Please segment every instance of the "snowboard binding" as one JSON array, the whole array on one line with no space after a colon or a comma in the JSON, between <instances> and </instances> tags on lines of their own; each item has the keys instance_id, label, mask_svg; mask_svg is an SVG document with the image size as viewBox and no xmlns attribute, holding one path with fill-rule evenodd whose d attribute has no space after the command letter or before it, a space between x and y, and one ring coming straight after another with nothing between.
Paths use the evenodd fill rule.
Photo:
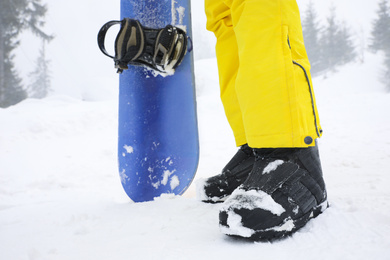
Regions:
<instances>
[{"instance_id":1,"label":"snowboard binding","mask_svg":"<svg viewBox=\"0 0 390 260\"><path fill-rule=\"evenodd\" d=\"M187 44L188 40L185 31L172 25L168 25L164 28L156 29L143 27L139 21L130 18L126 18L121 21L111 21L102 26L98 34L98 44L101 51L107 56L113 59L118 73L122 73L124 70L128 69L128 65L145 66L157 71L164 73L173 73L176 68L180 65L187 51ZM110 55L105 48L105 39L107 31L115 24L120 24L121 27L115 41L115 56Z\"/></svg>"}]
</instances>

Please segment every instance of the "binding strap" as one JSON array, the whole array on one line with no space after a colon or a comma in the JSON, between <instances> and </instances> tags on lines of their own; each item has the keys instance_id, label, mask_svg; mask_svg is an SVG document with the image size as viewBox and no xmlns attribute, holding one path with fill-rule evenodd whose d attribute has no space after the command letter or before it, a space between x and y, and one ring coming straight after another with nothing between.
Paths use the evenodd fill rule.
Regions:
<instances>
[{"instance_id":1,"label":"binding strap","mask_svg":"<svg viewBox=\"0 0 390 260\"><path fill-rule=\"evenodd\" d=\"M102 26L98 34L98 45L103 54L113 59L116 67L119 73L128 68L128 64L142 66L147 66L157 71L164 72L174 71L183 59L187 51L187 38L184 31L176 27L169 25L161 29L155 29L143 27L138 20L126 18L121 21L111 21ZM115 41L115 56L109 54L106 49L104 43L107 32L112 26L118 24L122 25Z\"/></svg>"}]
</instances>

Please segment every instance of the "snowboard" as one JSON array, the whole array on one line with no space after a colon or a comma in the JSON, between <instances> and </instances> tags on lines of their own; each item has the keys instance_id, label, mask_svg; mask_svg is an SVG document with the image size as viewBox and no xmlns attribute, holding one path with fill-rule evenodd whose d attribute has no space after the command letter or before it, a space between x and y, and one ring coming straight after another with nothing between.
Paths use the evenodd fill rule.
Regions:
<instances>
[{"instance_id":1,"label":"snowboard","mask_svg":"<svg viewBox=\"0 0 390 260\"><path fill-rule=\"evenodd\" d=\"M150 201L166 193L180 195L184 193L194 178L197 169L199 157L199 146L197 122L193 57L193 53L190 49L173 75L165 75L147 68L138 66L131 66L120 75L119 104L118 155L120 179L123 187L128 196L135 202L141 202ZM128 18L139 20L143 26L154 28L162 28L169 24L176 26L186 31L187 35L191 38L191 13L190 0L121 0L121 19ZM188 47L192 46L191 40Z\"/></svg>"}]
</instances>

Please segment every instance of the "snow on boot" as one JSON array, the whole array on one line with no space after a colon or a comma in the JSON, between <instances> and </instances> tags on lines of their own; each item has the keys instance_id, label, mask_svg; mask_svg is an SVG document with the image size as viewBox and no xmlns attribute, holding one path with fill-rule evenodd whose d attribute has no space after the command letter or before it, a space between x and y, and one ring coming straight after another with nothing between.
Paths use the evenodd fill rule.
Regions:
<instances>
[{"instance_id":1,"label":"snow on boot","mask_svg":"<svg viewBox=\"0 0 390 260\"><path fill-rule=\"evenodd\" d=\"M240 185L245 181L249 174L252 169L255 159L253 151L248 145L243 145L223 169L221 174L211 177L207 179L201 179L197 181L197 195L199 199L203 201L212 203L221 202L228 196Z\"/></svg>"},{"instance_id":2,"label":"snow on boot","mask_svg":"<svg viewBox=\"0 0 390 260\"><path fill-rule=\"evenodd\" d=\"M228 235L237 236L257 240L270 240L283 237L292 233L305 225L308 221L321 213L328 207L326 191L317 146L307 148L287 148L265 149L255 149L256 159L253 169L246 181L232 193L222 206L219 216L221 231Z\"/></svg>"},{"instance_id":3,"label":"snow on boot","mask_svg":"<svg viewBox=\"0 0 390 260\"><path fill-rule=\"evenodd\" d=\"M107 56L113 59L119 74L128 69L128 65L146 66L163 73L173 74L174 71L183 59L187 51L187 37L185 32L181 29L172 25L168 25L164 28L156 29L149 28L142 26L138 20L126 18L121 21L111 21L102 26L98 34L98 44L101 51ZM115 41L115 57L111 55L106 51L104 43L107 31L115 24L120 24L121 27Z\"/></svg>"}]
</instances>

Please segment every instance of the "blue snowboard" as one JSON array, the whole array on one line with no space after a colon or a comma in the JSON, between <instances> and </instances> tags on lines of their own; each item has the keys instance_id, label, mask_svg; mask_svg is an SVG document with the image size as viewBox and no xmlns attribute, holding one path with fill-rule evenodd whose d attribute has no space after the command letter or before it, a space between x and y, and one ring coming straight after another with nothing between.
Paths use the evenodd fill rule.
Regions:
<instances>
[{"instance_id":1,"label":"blue snowboard","mask_svg":"<svg viewBox=\"0 0 390 260\"><path fill-rule=\"evenodd\" d=\"M120 75L119 116L119 139L118 150L120 178L124 189L130 198L136 202L150 201L164 193L180 195L189 187L196 173L199 156L199 147L197 123L193 57L192 52L188 52L183 61L172 76L162 76L157 73L143 67L131 66ZM191 15L190 0L121 0L121 20L126 17L139 20L144 26L152 28L162 28L169 24L183 28L191 37Z\"/></svg>"}]
</instances>

